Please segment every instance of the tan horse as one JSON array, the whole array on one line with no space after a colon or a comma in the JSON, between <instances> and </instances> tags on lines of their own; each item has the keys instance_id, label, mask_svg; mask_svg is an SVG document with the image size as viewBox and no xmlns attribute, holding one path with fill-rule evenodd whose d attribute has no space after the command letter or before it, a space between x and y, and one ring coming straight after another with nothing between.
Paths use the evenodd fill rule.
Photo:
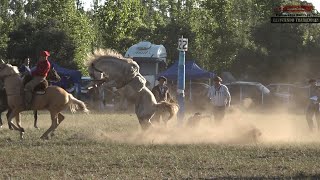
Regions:
<instances>
[{"instance_id":1,"label":"tan horse","mask_svg":"<svg viewBox=\"0 0 320 180\"><path fill-rule=\"evenodd\" d=\"M140 74L139 70L139 66L136 62L131 59L122 57L122 55L112 50L108 49L106 50L95 51L93 55L89 57L88 70L91 77L95 80L105 80L105 87L110 87L123 88L123 92L127 99L135 104L135 112L137 116L142 129L147 129L151 124L150 120L155 113L157 112L161 113L165 112L169 113L169 120L177 113L178 109L178 105L174 103L162 102L157 103L155 98L153 94L146 86L146 81L144 77Z\"/></svg>"},{"instance_id":2,"label":"tan horse","mask_svg":"<svg viewBox=\"0 0 320 180\"><path fill-rule=\"evenodd\" d=\"M59 87L55 86L50 86L46 89L46 93L42 95L38 95L34 94L33 101L32 110L42 110L46 109L50 112L52 123L50 127L41 137L43 139L48 139L50 132L52 137L54 132L58 125L64 120L64 116L60 112L69 106L71 110L74 113L78 108L84 112L88 112L88 110L83 102L75 98L70 94L63 89ZM9 64L0 64L0 79L4 79L4 86L6 90L7 94L8 106L12 110L8 117L8 123L12 126L14 130L20 131L20 137L23 138L24 130L21 126L21 122L20 120L19 113L25 110L24 104L23 87L22 79L20 78L18 68ZM12 122L12 118L16 117L17 126Z\"/></svg>"}]
</instances>

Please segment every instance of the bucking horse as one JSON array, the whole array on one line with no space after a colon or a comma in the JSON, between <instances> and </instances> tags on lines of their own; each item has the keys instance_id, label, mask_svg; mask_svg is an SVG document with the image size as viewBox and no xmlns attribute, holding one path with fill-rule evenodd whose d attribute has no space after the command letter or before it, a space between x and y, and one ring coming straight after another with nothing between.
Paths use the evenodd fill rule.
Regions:
<instances>
[{"instance_id":1,"label":"bucking horse","mask_svg":"<svg viewBox=\"0 0 320 180\"><path fill-rule=\"evenodd\" d=\"M136 62L129 58L125 58L119 53L113 50L109 49L104 50L100 49L101 50L96 50L93 54L89 55L88 62L88 70L91 77L94 81L91 82L105 82L104 86L109 87L114 87L118 89L125 88L126 90L124 95L125 95L127 99L135 104L135 112L140 124L141 128L144 130L148 129L152 123L150 120L156 112L162 113L169 112L169 120L176 114L178 110L178 106L176 103L162 102L157 103L157 102L153 94L146 86L146 79L140 74L139 70L139 66Z\"/></svg>"}]
</instances>

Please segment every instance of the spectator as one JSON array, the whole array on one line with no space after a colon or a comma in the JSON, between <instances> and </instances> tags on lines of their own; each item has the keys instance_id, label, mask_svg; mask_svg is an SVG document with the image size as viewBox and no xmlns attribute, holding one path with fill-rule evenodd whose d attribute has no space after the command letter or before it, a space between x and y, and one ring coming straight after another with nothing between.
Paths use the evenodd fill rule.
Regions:
<instances>
[{"instance_id":1,"label":"spectator","mask_svg":"<svg viewBox=\"0 0 320 180\"><path fill-rule=\"evenodd\" d=\"M163 76L162 76L158 78L158 80L159 84L155 86L152 90L152 94L153 93L155 97L157 102L166 101L170 101L171 99L170 92L169 94L169 89L166 85L166 83L167 79ZM151 120L158 123L160 122L160 118L162 115L156 112Z\"/></svg>"},{"instance_id":2,"label":"spectator","mask_svg":"<svg viewBox=\"0 0 320 180\"><path fill-rule=\"evenodd\" d=\"M222 80L219 76L215 76L213 79L214 83L213 86L210 87L208 91L208 96L212 104L213 114L215 121L215 122L219 124L223 119L225 115L225 111L226 107L230 107L231 98L230 93L227 87L221 83L223 81Z\"/></svg>"},{"instance_id":3,"label":"spectator","mask_svg":"<svg viewBox=\"0 0 320 180\"><path fill-rule=\"evenodd\" d=\"M314 79L310 79L309 82L310 87L309 94L309 101L306 112L306 116L307 122L310 130L311 132L314 128L313 117L314 115L318 125L318 130L320 129L320 125L319 108L319 90L317 86L316 85L316 80Z\"/></svg>"}]
</instances>

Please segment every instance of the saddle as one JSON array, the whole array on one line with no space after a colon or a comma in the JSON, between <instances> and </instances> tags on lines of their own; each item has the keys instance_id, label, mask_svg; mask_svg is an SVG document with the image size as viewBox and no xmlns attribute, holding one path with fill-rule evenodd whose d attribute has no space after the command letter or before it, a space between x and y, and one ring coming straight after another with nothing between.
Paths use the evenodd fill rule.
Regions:
<instances>
[{"instance_id":1,"label":"saddle","mask_svg":"<svg viewBox=\"0 0 320 180\"><path fill-rule=\"evenodd\" d=\"M47 87L48 89L49 84L47 80L45 80L43 81L36 86L33 90L34 93L40 95L41 95L45 94ZM23 85L25 86L28 82L32 80L32 76L30 75L26 75L23 79Z\"/></svg>"}]
</instances>

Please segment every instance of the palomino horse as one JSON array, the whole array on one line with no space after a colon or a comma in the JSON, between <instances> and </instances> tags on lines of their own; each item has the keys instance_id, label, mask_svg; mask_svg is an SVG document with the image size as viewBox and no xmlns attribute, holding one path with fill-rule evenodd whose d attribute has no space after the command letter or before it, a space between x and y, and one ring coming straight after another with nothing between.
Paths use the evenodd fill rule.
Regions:
<instances>
[{"instance_id":1,"label":"palomino horse","mask_svg":"<svg viewBox=\"0 0 320 180\"><path fill-rule=\"evenodd\" d=\"M169 112L170 115L169 118L170 119L176 114L178 109L178 105L173 103L165 102L161 102L157 103L155 98L151 91L145 86L146 82L145 78L141 75L139 71L139 67L137 63L131 59L125 58L120 54L112 50L109 49L105 50L99 50L94 52L94 54L89 57L88 70L91 77L95 80L101 80L105 81L105 86L108 87L125 88L125 95L128 100L134 102L135 106L135 112L137 116L142 129L144 130L148 128L151 124L150 120L155 113L156 112Z\"/></svg>"},{"instance_id":2,"label":"palomino horse","mask_svg":"<svg viewBox=\"0 0 320 180\"><path fill-rule=\"evenodd\" d=\"M3 88L0 93L0 129L2 126L3 125L1 116L4 111L8 110L7 116L8 116L11 110L9 108L7 102L7 96L5 91ZM57 72L54 68L51 68L46 79L47 79L48 82L59 82L61 79ZM38 129L37 123L38 117L37 109L33 111L34 117L34 127ZM47 83L42 83L35 87L35 90L43 90L47 88ZM26 83L32 79L31 75L26 75L23 80L23 84L25 85ZM13 129L12 128L9 123L9 129ZM1 89L4 87L0 87Z\"/></svg>"},{"instance_id":3,"label":"palomino horse","mask_svg":"<svg viewBox=\"0 0 320 180\"><path fill-rule=\"evenodd\" d=\"M32 110L40 110L45 109L49 111L51 116L52 123L48 130L40 137L43 139L49 139L49 134L53 135L54 131L58 126L64 119L64 117L60 112L67 107L69 107L73 113L78 109L82 110L84 112L88 112L88 110L83 102L77 99L63 89L59 87L55 86L49 86L43 95L34 94L32 105ZM8 123L12 126L14 130L20 131L20 138L23 138L24 130L21 126L21 122L20 120L19 113L25 110L24 100L23 93L23 83L21 77L20 79L18 68L9 64L0 64L0 79L4 79L4 84L7 94L8 105L11 110L8 116ZM16 125L11 121L15 116L17 125Z\"/></svg>"}]
</instances>

